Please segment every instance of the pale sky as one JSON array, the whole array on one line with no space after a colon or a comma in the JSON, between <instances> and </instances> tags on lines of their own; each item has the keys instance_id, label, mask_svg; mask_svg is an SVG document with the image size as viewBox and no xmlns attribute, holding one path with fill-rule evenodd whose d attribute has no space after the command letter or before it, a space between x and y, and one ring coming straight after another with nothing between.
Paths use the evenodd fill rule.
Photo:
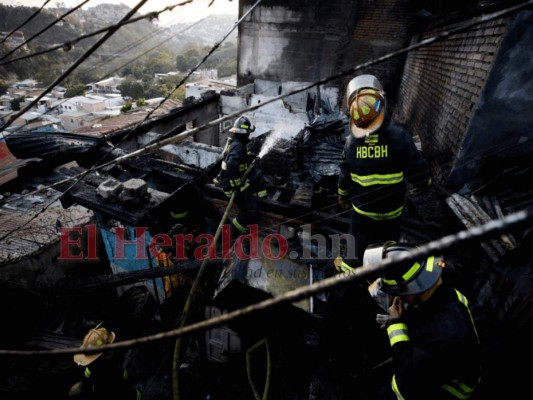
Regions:
<instances>
[{"instance_id":1,"label":"pale sky","mask_svg":"<svg viewBox=\"0 0 533 400\"><path fill-rule=\"evenodd\" d=\"M237 21L238 4L239 0L215 0L213 4L209 7L208 6L211 0L194 0L193 2L182 6L175 7L173 11L160 14L159 22L165 25L180 22L190 22L198 20L210 14L234 14ZM184 0L150 0L138 11L142 14L152 11L158 11L164 9L165 7L181 3ZM0 0L0 4L17 6L40 7L44 4L46 0ZM119 4L125 4L132 9L140 0L90 0L82 9L86 9L96 5L104 3ZM58 3L63 3L67 7L75 7L84 1L78 0L53 0L48 3L47 7L56 7Z\"/></svg>"}]
</instances>

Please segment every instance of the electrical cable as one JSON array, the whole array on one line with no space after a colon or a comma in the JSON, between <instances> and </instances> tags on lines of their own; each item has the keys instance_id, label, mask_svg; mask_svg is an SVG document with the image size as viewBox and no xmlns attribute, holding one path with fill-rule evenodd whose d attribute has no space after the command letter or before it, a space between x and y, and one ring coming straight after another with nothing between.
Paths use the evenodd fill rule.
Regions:
<instances>
[{"instance_id":1,"label":"electrical cable","mask_svg":"<svg viewBox=\"0 0 533 400\"><path fill-rule=\"evenodd\" d=\"M158 149L168 144L172 144L179 143L189 137L203 130L217 126L221 123L239 116L244 113L258 109L266 105L294 94L302 92L344 76L353 74L357 70L376 64L380 63L394 57L436 42L480 24L518 11L527 8L533 4L533 0L527 2L477 18L473 21L442 33L423 40L417 43L356 66L347 70L300 87L283 94L264 101L258 104L227 115L211 121L199 127L194 128L152 144L147 145L126 155L119 157L106 163L91 167L91 169L54 183L38 190L28 193L29 195L76 180L75 184L66 189L69 190L81 179L89 173L93 171L99 170L114 164L118 164L126 160ZM19 229L14 229L0 237L1 240Z\"/></svg>"},{"instance_id":2,"label":"electrical cable","mask_svg":"<svg viewBox=\"0 0 533 400\"><path fill-rule=\"evenodd\" d=\"M0 63L0 65L5 65L13 62L35 57L41 55L55 51L59 49L69 49L82 40L107 32L118 24L114 24L100 29L96 31L86 34L74 39L38 52L36 52L6 61ZM186 0L176 4L165 8L159 11L151 12L141 16L133 18L127 21L125 21L119 26L123 26L146 19L157 19L160 14L167 11L172 11L174 8L188 4L195 0Z\"/></svg>"},{"instance_id":3,"label":"electrical cable","mask_svg":"<svg viewBox=\"0 0 533 400\"><path fill-rule=\"evenodd\" d=\"M29 104L6 121L2 128L4 130L8 128L13 122L15 120L33 107L47 94L56 86L60 83L91 55L121 27L120 23L112 28L92 46L77 60L38 96L33 100ZM137 12L137 10L145 4L149 0L141 0L135 7L128 12L121 22L126 20Z\"/></svg>"},{"instance_id":4,"label":"electrical cable","mask_svg":"<svg viewBox=\"0 0 533 400\"><path fill-rule=\"evenodd\" d=\"M28 23L40 13L44 8L51 0L46 0L42 6L27 19L7 34L0 42L0 44L4 43L13 33L19 30Z\"/></svg>"},{"instance_id":5,"label":"electrical cable","mask_svg":"<svg viewBox=\"0 0 533 400\"><path fill-rule=\"evenodd\" d=\"M61 16L48 25L40 31L33 35L22 43L1 57L0 56L0 61L4 60L16 51L29 43L34 39L42 34L59 22L64 18L83 6L91 0L85 0L85 1Z\"/></svg>"},{"instance_id":6,"label":"electrical cable","mask_svg":"<svg viewBox=\"0 0 533 400\"><path fill-rule=\"evenodd\" d=\"M49 350L0 350L0 356L41 356L70 355L79 353L88 354L94 354L109 350L128 349L139 345L178 337L224 325L246 316L283 304L295 302L325 291L333 289L378 273L384 272L401 263L410 262L472 242L476 242L519 227L530 226L533 219L533 208L524 210L513 213L499 219L490 221L484 224L451 234L421 245L393 259L386 259L379 263L358 267L354 271L333 276L312 284L294 289L283 294L230 312L226 314L164 332L91 348L68 348Z\"/></svg>"}]
</instances>

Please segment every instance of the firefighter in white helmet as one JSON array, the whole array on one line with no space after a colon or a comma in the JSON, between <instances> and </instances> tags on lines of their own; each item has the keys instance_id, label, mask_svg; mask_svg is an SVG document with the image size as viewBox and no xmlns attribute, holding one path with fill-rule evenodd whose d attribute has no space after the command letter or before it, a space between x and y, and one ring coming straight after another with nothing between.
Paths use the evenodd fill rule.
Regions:
<instances>
[{"instance_id":1,"label":"firefighter in white helmet","mask_svg":"<svg viewBox=\"0 0 533 400\"><path fill-rule=\"evenodd\" d=\"M406 178L416 189L423 190L428 188L431 182L428 166L425 160L414 144L410 133L401 126L388 122L386 98L382 85L374 75L360 75L350 81L347 88L346 97L350 120L350 132L343 151L338 184L338 194L339 202L343 209L351 211L350 233L354 236L355 246L346 257L336 259L335 265L338 271L347 272L360 265L365 248L370 243L376 243L391 240L398 240L400 232L400 219L402 215L406 191Z\"/></svg>"},{"instance_id":2,"label":"firefighter in white helmet","mask_svg":"<svg viewBox=\"0 0 533 400\"><path fill-rule=\"evenodd\" d=\"M108 350L105 352L85 354L81 353L74 355L74 362L79 366L84 367L83 376L83 380L74 384L69 391L69 398L82 399L95 399L103 400L108 399L141 400L142 396L140 391L132 386L128 378L128 373L123 366L123 359L117 352ZM98 326L89 331L84 338L81 346L83 349L94 348L111 344L115 341L115 333L104 327Z\"/></svg>"},{"instance_id":3,"label":"firefighter in white helmet","mask_svg":"<svg viewBox=\"0 0 533 400\"><path fill-rule=\"evenodd\" d=\"M451 285L446 274L444 258L431 255L419 259L390 266L369 288L370 293L386 313L379 315L378 321L387 334L392 352L392 370L388 378L389 382L380 386L386 389L379 398L392 398L386 394L396 394L396 399L435 399L446 400L469 399L474 393L481 376L481 368L480 345L474 319L469 309L466 297ZM377 265L385 259L393 259L406 255L416 247L410 244L391 241L385 243L369 246L365 252L363 265Z\"/></svg>"}]
</instances>

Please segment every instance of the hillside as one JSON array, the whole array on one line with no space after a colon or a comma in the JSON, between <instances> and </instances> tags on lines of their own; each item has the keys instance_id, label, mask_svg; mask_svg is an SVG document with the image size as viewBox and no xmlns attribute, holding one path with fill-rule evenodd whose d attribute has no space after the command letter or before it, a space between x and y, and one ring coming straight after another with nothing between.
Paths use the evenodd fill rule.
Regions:
<instances>
[{"instance_id":1,"label":"hillside","mask_svg":"<svg viewBox=\"0 0 533 400\"><path fill-rule=\"evenodd\" d=\"M148 63L163 53L169 54L170 59L175 59L177 55L187 49L212 45L224 37L235 21L235 17L228 15L222 16L210 16L205 19L195 23L173 25L169 27L160 27L148 20L143 20L122 27L79 68L74 75L74 79L84 82L95 80L120 72L127 66L131 68L142 63ZM131 9L124 5L103 4L84 10L78 10L27 44L30 53L64 43L117 22ZM0 67L0 78L6 79L10 75L16 75L16 79L25 79L35 75L38 70L36 79L49 84L53 77L57 77L64 68L76 60L93 44L98 40L97 36L80 41L67 52L59 50L16 63L16 68L11 63ZM38 8L5 6L0 4L0 31L8 32L25 22ZM27 39L47 27L69 9L44 9L28 24L20 29ZM227 40L236 41L237 30ZM19 49L13 56L18 57L25 54ZM8 49L0 47L0 53L4 54ZM46 65L46 71L43 71L42 65Z\"/></svg>"}]
</instances>

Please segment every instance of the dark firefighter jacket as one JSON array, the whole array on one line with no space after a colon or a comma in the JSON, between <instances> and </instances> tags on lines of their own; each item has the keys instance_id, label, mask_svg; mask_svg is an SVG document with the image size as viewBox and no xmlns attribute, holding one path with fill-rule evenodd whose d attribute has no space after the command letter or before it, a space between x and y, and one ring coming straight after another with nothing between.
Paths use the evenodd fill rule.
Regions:
<instances>
[{"instance_id":1,"label":"dark firefighter jacket","mask_svg":"<svg viewBox=\"0 0 533 400\"><path fill-rule=\"evenodd\" d=\"M449 400L468 399L472 394L480 378L480 347L473 319L465 297L450 286L442 284L428 300L418 307L407 309L401 318L389 320L386 326L393 354L393 367L394 373L391 385L398 399L411 400Z\"/></svg>"},{"instance_id":2,"label":"dark firefighter jacket","mask_svg":"<svg viewBox=\"0 0 533 400\"><path fill-rule=\"evenodd\" d=\"M221 180L221 185L226 195L230 197L233 191L238 189L239 191L250 190L255 195L263 198L266 193L261 173L256 167L252 170L245 182L242 181L242 177L253 160L253 155L248 153L247 147L249 140L246 135L235 134L231 143L228 152L222 163Z\"/></svg>"},{"instance_id":3,"label":"dark firefighter jacket","mask_svg":"<svg viewBox=\"0 0 533 400\"><path fill-rule=\"evenodd\" d=\"M85 368L84 373L84 392L87 398L92 399L107 400L105 399L114 400L120 399L127 400L142 400L141 392L133 387L129 381L127 372L117 360L113 359L99 359Z\"/></svg>"},{"instance_id":4,"label":"dark firefighter jacket","mask_svg":"<svg viewBox=\"0 0 533 400\"><path fill-rule=\"evenodd\" d=\"M430 184L430 177L426 162L414 144L409 133L399 126L392 124L383 127L375 133L364 138L356 138L350 135L345 144L343 152L338 185L338 195L350 197L354 210L358 213L375 220L385 220L397 218L402 214L406 186L405 178L418 189L426 189Z\"/></svg>"}]
</instances>

